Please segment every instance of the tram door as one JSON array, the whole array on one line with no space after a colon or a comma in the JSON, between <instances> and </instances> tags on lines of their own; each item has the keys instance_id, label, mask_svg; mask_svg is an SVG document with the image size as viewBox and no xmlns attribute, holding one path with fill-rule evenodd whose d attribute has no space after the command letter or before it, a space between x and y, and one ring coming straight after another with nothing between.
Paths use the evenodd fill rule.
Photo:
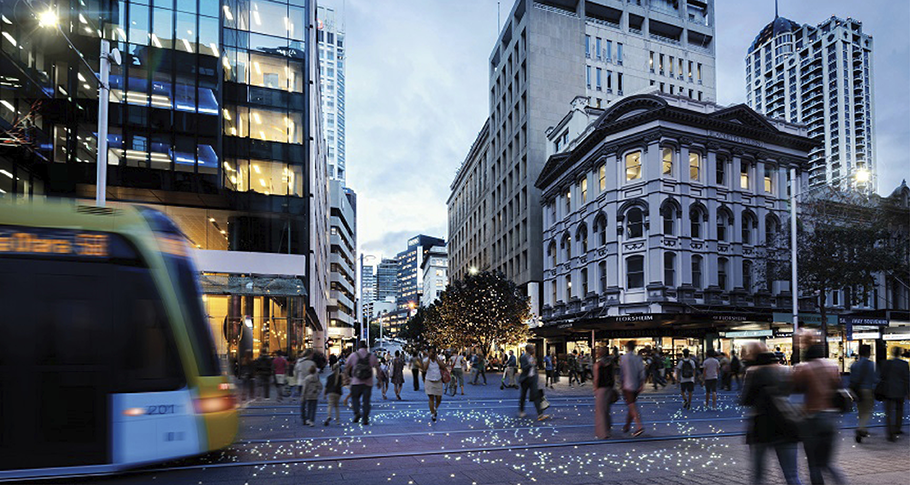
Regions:
<instances>
[{"instance_id":1,"label":"tram door","mask_svg":"<svg viewBox=\"0 0 910 485\"><path fill-rule=\"evenodd\" d=\"M109 461L109 409L107 396L111 382L109 359L112 324L111 303L107 275L112 274L109 265L91 262L49 261L0 258L0 469L18 469L103 464Z\"/></svg>"}]
</instances>

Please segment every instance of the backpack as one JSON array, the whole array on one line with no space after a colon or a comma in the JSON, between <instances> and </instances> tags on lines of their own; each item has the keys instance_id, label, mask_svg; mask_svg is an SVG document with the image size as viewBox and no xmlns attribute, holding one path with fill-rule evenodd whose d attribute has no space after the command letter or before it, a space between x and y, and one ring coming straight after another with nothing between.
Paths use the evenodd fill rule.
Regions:
<instances>
[{"instance_id":1,"label":"backpack","mask_svg":"<svg viewBox=\"0 0 910 485\"><path fill-rule=\"evenodd\" d=\"M681 374L683 378L690 378L694 377L694 366L691 359L684 359L682 365L681 370Z\"/></svg>"},{"instance_id":2,"label":"backpack","mask_svg":"<svg viewBox=\"0 0 910 485\"><path fill-rule=\"evenodd\" d=\"M358 353L358 358L356 363L352 371L353 377L354 377L360 380L367 380L373 377L372 368L370 364L370 359L371 355L368 351L367 356L362 359Z\"/></svg>"}]
</instances>

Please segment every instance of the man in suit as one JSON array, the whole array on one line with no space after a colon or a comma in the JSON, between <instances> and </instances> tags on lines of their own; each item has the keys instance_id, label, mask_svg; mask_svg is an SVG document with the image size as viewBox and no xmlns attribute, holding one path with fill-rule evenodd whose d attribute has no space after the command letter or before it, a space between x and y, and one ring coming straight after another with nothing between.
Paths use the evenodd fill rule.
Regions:
<instances>
[{"instance_id":1,"label":"man in suit","mask_svg":"<svg viewBox=\"0 0 910 485\"><path fill-rule=\"evenodd\" d=\"M884 399L886 418L886 428L889 441L896 441L897 437L901 432L903 417L903 410L904 400L910 397L910 364L900 358L902 349L895 346L892 350L892 359L886 361L881 367L882 392Z\"/></svg>"},{"instance_id":2,"label":"man in suit","mask_svg":"<svg viewBox=\"0 0 910 485\"><path fill-rule=\"evenodd\" d=\"M549 418L540 408L541 400L539 397L538 376L537 364L535 354L535 345L529 344L525 347L525 351L520 357L519 362L521 371L518 378L521 390L520 392L519 417L523 417L526 415L524 411L525 403L526 398L534 403L538 415L537 420L542 421Z\"/></svg>"}]
</instances>

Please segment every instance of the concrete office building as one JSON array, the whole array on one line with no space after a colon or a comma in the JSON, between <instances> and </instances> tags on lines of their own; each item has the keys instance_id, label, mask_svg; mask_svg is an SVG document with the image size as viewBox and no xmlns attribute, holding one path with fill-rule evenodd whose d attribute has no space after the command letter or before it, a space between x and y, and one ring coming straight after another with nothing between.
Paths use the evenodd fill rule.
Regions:
<instances>
[{"instance_id":1,"label":"concrete office building","mask_svg":"<svg viewBox=\"0 0 910 485\"><path fill-rule=\"evenodd\" d=\"M570 129L568 144L550 157L538 180L544 211L543 250L545 255L543 325L535 331L557 347L576 338L589 343L594 338L655 338L655 345L676 348L673 337L703 339L694 345L702 350L719 338L719 331L742 325L759 324L770 336L772 311L789 311L791 299L788 281L776 281L763 256L766 247L777 244L789 218L789 169L796 168L801 174L813 145L803 126L765 118L744 105L725 107L677 96L656 93L626 97L604 110L585 109L586 102L577 100L569 114L550 131L552 143L563 129Z\"/></svg>"},{"instance_id":2,"label":"concrete office building","mask_svg":"<svg viewBox=\"0 0 910 485\"><path fill-rule=\"evenodd\" d=\"M329 178L346 184L345 141L345 42L344 0L319 0L317 8L317 38L318 42L323 121Z\"/></svg>"},{"instance_id":3,"label":"concrete office building","mask_svg":"<svg viewBox=\"0 0 910 485\"><path fill-rule=\"evenodd\" d=\"M98 97L96 77L62 35L66 35L90 65L97 66L102 36L121 49L123 62L110 70L107 205L141 204L163 211L175 221L195 248L207 310L220 355L237 357L239 336L245 326L255 333L253 352L283 350L292 353L310 344L320 349L327 324L328 274L328 192L316 52L316 3L300 0L276 2L259 0L214 2L198 0L155 2L129 0L118 2L64 2L56 3L0 2L0 80L0 126L4 135L0 163L0 196L22 198L50 196L70 197L91 205L95 193ZM60 29L39 27L37 18L49 5L59 17Z\"/></svg>"},{"instance_id":4,"label":"concrete office building","mask_svg":"<svg viewBox=\"0 0 910 485\"><path fill-rule=\"evenodd\" d=\"M425 253L420 270L422 273L423 285L420 306L424 307L428 306L437 300L440 293L445 290L448 283L448 258L445 246L433 246Z\"/></svg>"},{"instance_id":5,"label":"concrete office building","mask_svg":"<svg viewBox=\"0 0 910 485\"><path fill-rule=\"evenodd\" d=\"M489 58L489 132L482 130L454 183L448 205L450 228L458 239L452 247L456 278L473 265L500 271L525 289L531 297L532 312L538 314L542 271L540 191L533 185L545 163L548 142L545 130L559 122L569 102L583 94L594 107L652 86L706 101L715 100L714 2L663 0L620 2L608 0L517 0L511 10ZM481 182L471 182L472 176L478 177Z\"/></svg>"},{"instance_id":6,"label":"concrete office building","mask_svg":"<svg viewBox=\"0 0 910 485\"><path fill-rule=\"evenodd\" d=\"M329 200L330 214L330 296L328 306L329 320L328 337L332 339L331 350L336 353L353 338L356 321L356 250L357 244L355 231L356 223L356 194L351 190L342 186L342 182L338 180L329 180L330 194Z\"/></svg>"},{"instance_id":7,"label":"concrete office building","mask_svg":"<svg viewBox=\"0 0 910 485\"><path fill-rule=\"evenodd\" d=\"M803 25L776 15L774 19L761 30L749 48L745 59L746 71L746 100L750 107L769 116L808 125L808 135L821 143L810 155L810 186L829 184L870 193L877 189L874 143L874 92L872 74L873 38L863 31L861 22L852 18L843 19L832 17L817 25ZM866 170L872 175L867 182L853 176L861 170Z\"/></svg>"},{"instance_id":8,"label":"concrete office building","mask_svg":"<svg viewBox=\"0 0 910 485\"><path fill-rule=\"evenodd\" d=\"M398 295L398 281L399 261L396 259L389 259L383 258L376 269L376 282L375 301L385 301L390 298L397 301Z\"/></svg>"},{"instance_id":9,"label":"concrete office building","mask_svg":"<svg viewBox=\"0 0 910 485\"><path fill-rule=\"evenodd\" d=\"M423 287L423 275L420 269L428 251L435 246L445 246L445 241L439 238L423 235L417 235L408 240L408 248L397 255L397 260L399 264L397 276L397 298L399 309L410 309L413 313L420 304Z\"/></svg>"},{"instance_id":10,"label":"concrete office building","mask_svg":"<svg viewBox=\"0 0 910 485\"><path fill-rule=\"evenodd\" d=\"M357 321L363 323L365 320L364 316L367 315L366 321L369 321L368 313L365 311L368 305L376 299L376 257L372 255L368 255L360 254L359 299L358 312Z\"/></svg>"}]
</instances>

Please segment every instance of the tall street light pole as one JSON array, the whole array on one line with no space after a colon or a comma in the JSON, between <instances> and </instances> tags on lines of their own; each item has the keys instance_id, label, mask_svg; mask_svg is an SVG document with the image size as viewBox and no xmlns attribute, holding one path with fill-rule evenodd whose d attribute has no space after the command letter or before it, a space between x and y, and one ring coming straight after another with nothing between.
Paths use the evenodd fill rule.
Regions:
<instances>
[{"instance_id":1,"label":"tall street light pole","mask_svg":"<svg viewBox=\"0 0 910 485\"><path fill-rule=\"evenodd\" d=\"M791 167L790 174L791 185L790 222L791 266L792 317L793 328L792 341L792 354L798 362L798 339L799 319L798 315L799 309L799 301L797 277L798 274L797 263L797 194L799 183L797 176L797 171L795 167Z\"/></svg>"}]
</instances>

